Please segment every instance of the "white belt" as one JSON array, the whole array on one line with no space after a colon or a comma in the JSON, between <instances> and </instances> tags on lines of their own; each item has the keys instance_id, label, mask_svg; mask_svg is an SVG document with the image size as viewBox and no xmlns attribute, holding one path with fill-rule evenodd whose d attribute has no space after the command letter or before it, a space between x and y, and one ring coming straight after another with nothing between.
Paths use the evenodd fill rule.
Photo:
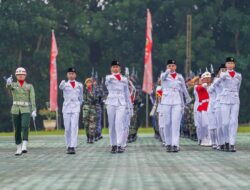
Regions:
<instances>
[{"instance_id":1,"label":"white belt","mask_svg":"<svg viewBox=\"0 0 250 190\"><path fill-rule=\"evenodd\" d=\"M163 90L166 94L169 90L170 91L178 92L179 90L179 88L166 88Z\"/></svg>"},{"instance_id":2,"label":"white belt","mask_svg":"<svg viewBox=\"0 0 250 190\"><path fill-rule=\"evenodd\" d=\"M124 95L124 92L122 91L112 91L110 92L109 93L109 94L116 95Z\"/></svg>"},{"instance_id":3,"label":"white belt","mask_svg":"<svg viewBox=\"0 0 250 190\"><path fill-rule=\"evenodd\" d=\"M226 89L225 87L225 91L228 92L237 92L238 94L238 90L236 89Z\"/></svg>"},{"instance_id":4,"label":"white belt","mask_svg":"<svg viewBox=\"0 0 250 190\"><path fill-rule=\"evenodd\" d=\"M209 102L209 99L204 99L206 100L202 100L200 103L199 101L199 105L201 105L206 102Z\"/></svg>"},{"instance_id":5,"label":"white belt","mask_svg":"<svg viewBox=\"0 0 250 190\"><path fill-rule=\"evenodd\" d=\"M13 101L13 105L22 106L29 106L32 104L30 102L18 101Z\"/></svg>"}]
</instances>

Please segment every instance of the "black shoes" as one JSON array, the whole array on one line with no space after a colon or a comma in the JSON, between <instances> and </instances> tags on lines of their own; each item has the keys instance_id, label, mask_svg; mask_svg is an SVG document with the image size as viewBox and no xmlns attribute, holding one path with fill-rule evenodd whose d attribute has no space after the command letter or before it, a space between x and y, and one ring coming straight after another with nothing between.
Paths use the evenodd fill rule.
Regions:
<instances>
[{"instance_id":1,"label":"black shoes","mask_svg":"<svg viewBox=\"0 0 250 190\"><path fill-rule=\"evenodd\" d=\"M118 146L117 151L117 153L122 153L126 150L120 146Z\"/></svg>"},{"instance_id":2,"label":"black shoes","mask_svg":"<svg viewBox=\"0 0 250 190\"><path fill-rule=\"evenodd\" d=\"M179 152L179 148L176 146L167 145L166 148L166 152L171 152L175 153Z\"/></svg>"},{"instance_id":3,"label":"black shoes","mask_svg":"<svg viewBox=\"0 0 250 190\"><path fill-rule=\"evenodd\" d=\"M225 145L220 145L218 150L220 151L224 151L225 149Z\"/></svg>"},{"instance_id":4,"label":"black shoes","mask_svg":"<svg viewBox=\"0 0 250 190\"><path fill-rule=\"evenodd\" d=\"M122 153L126 150L122 147L120 146L112 146L111 151L110 151L112 154L117 153Z\"/></svg>"},{"instance_id":5,"label":"black shoes","mask_svg":"<svg viewBox=\"0 0 250 190\"><path fill-rule=\"evenodd\" d=\"M230 150L232 152L236 152L236 149L234 145L231 145Z\"/></svg>"},{"instance_id":6,"label":"black shoes","mask_svg":"<svg viewBox=\"0 0 250 190\"><path fill-rule=\"evenodd\" d=\"M172 152L177 153L179 151L177 146L173 146L173 148Z\"/></svg>"},{"instance_id":7,"label":"black shoes","mask_svg":"<svg viewBox=\"0 0 250 190\"><path fill-rule=\"evenodd\" d=\"M67 150L67 154L76 154L75 149L74 147L68 147Z\"/></svg>"},{"instance_id":8,"label":"black shoes","mask_svg":"<svg viewBox=\"0 0 250 190\"><path fill-rule=\"evenodd\" d=\"M225 151L228 152L230 151L229 143L225 143Z\"/></svg>"},{"instance_id":9,"label":"black shoes","mask_svg":"<svg viewBox=\"0 0 250 190\"><path fill-rule=\"evenodd\" d=\"M113 154L117 152L117 146L112 146L111 151L109 151Z\"/></svg>"},{"instance_id":10,"label":"black shoes","mask_svg":"<svg viewBox=\"0 0 250 190\"><path fill-rule=\"evenodd\" d=\"M229 143L225 143L225 145L220 145L218 150L221 151L232 152L236 152L236 149L234 145L231 145L230 147Z\"/></svg>"},{"instance_id":11,"label":"black shoes","mask_svg":"<svg viewBox=\"0 0 250 190\"><path fill-rule=\"evenodd\" d=\"M171 145L167 145L166 147L166 151L169 152L171 152Z\"/></svg>"}]
</instances>

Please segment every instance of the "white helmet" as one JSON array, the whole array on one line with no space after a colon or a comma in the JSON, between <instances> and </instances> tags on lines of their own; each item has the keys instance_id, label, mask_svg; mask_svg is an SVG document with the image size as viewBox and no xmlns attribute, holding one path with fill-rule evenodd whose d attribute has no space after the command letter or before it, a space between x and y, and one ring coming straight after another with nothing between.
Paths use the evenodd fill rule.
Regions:
<instances>
[{"instance_id":1,"label":"white helmet","mask_svg":"<svg viewBox=\"0 0 250 190\"><path fill-rule=\"evenodd\" d=\"M16 69L15 75L26 75L26 70L22 67L20 67Z\"/></svg>"},{"instance_id":2,"label":"white helmet","mask_svg":"<svg viewBox=\"0 0 250 190\"><path fill-rule=\"evenodd\" d=\"M205 72L201 75L201 79L207 78L211 78L211 73L207 71Z\"/></svg>"}]
</instances>

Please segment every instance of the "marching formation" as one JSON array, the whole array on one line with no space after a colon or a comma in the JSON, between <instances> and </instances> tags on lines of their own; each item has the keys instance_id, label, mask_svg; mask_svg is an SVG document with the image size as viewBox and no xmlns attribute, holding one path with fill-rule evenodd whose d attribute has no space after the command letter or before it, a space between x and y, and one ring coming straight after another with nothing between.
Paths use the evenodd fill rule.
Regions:
<instances>
[{"instance_id":1,"label":"marching formation","mask_svg":"<svg viewBox=\"0 0 250 190\"><path fill-rule=\"evenodd\" d=\"M192 140L197 140L199 145L210 146L214 149L222 151L235 152L236 137L238 126L238 118L240 101L239 98L239 92L242 78L240 73L234 71L236 63L233 57L228 57L223 65L222 63L215 74L212 67L210 73L207 69L204 73L199 72L198 76L191 76L185 80L181 74L177 73L177 64L175 60L168 60L165 71L161 73L154 91L150 96L153 107L150 114L155 132L155 137L160 139L167 152L176 152L180 151L180 136L188 134ZM121 75L121 67L118 61L114 60L111 64L110 69L111 72L100 85L98 82L98 77L93 71L91 77L86 79L84 85L76 80L77 74L75 68L69 68L67 72L67 81L62 80L58 88L62 91L64 100L62 109L65 132L65 138L67 154L75 154L76 150L79 127L80 114L82 111L82 120L87 138L87 143L92 144L102 138L103 110L104 105L107 110L109 133L110 137L111 153L123 153L127 146L127 142L134 142L137 138L137 133L140 123L138 112L143 105L140 87L136 84L136 80L133 73L131 76L127 68L125 70L125 75ZM19 67L15 73L17 82L13 82L12 76L6 79L6 87L11 91L13 98L13 104L11 110L12 119L15 130L15 141L17 148L15 155L21 155L28 152L27 148L30 118L32 117L35 124L36 111L35 94L33 86L25 81L26 77L26 69ZM102 90L105 85L106 91Z\"/></svg>"},{"instance_id":2,"label":"marching formation","mask_svg":"<svg viewBox=\"0 0 250 190\"><path fill-rule=\"evenodd\" d=\"M179 140L180 132L188 133L191 139L198 140L198 145L209 146L216 150L231 152L236 152L235 144L238 126L239 104L240 106L239 92L242 78L240 73L235 71L236 62L234 58L228 57L223 65L222 63L215 74L212 66L210 73L206 68L206 72L197 74L199 76L192 76L185 81L181 75L176 72L176 63L173 59L168 61L166 71L161 74L155 92L155 97L154 106L150 115L157 120L155 127L156 138L160 139L167 152L177 152L180 150L179 145ZM188 91L193 96L194 101L191 101Z\"/></svg>"}]
</instances>

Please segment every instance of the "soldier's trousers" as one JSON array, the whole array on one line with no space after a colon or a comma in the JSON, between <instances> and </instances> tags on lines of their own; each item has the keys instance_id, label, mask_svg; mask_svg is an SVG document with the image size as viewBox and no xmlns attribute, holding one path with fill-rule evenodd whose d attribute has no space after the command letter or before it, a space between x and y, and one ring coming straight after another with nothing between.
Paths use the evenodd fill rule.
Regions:
<instances>
[{"instance_id":1,"label":"soldier's trousers","mask_svg":"<svg viewBox=\"0 0 250 190\"><path fill-rule=\"evenodd\" d=\"M198 124L200 128L200 136L201 140L205 138L209 135L208 124L209 122L208 117L208 113L205 111L201 111L203 112L199 112L197 113L198 121L199 124Z\"/></svg>"},{"instance_id":2,"label":"soldier's trousers","mask_svg":"<svg viewBox=\"0 0 250 190\"><path fill-rule=\"evenodd\" d=\"M101 135L102 131L102 107L99 103L97 106L96 104L96 133L99 135Z\"/></svg>"},{"instance_id":3,"label":"soldier's trousers","mask_svg":"<svg viewBox=\"0 0 250 190\"><path fill-rule=\"evenodd\" d=\"M123 134L123 138L122 142L123 140L122 146L125 147L126 145L129 133L129 129L131 121L131 116L129 112L126 112L124 120L124 125Z\"/></svg>"},{"instance_id":4,"label":"soldier's trousers","mask_svg":"<svg viewBox=\"0 0 250 190\"><path fill-rule=\"evenodd\" d=\"M108 121L109 125L110 143L113 147L113 145L122 146L123 141L124 118L125 120L125 106L119 106L107 105Z\"/></svg>"},{"instance_id":5,"label":"soldier's trousers","mask_svg":"<svg viewBox=\"0 0 250 190\"><path fill-rule=\"evenodd\" d=\"M225 144L225 137L223 131L222 125L222 121L221 108L219 107L217 107L215 111L215 114L217 126L217 133L218 145L222 145Z\"/></svg>"},{"instance_id":6,"label":"soldier's trousers","mask_svg":"<svg viewBox=\"0 0 250 190\"><path fill-rule=\"evenodd\" d=\"M163 105L164 107L163 106L165 121L165 141L166 145L179 146L180 130L180 125L182 117L182 106L180 105Z\"/></svg>"},{"instance_id":7,"label":"soldier's trousers","mask_svg":"<svg viewBox=\"0 0 250 190\"><path fill-rule=\"evenodd\" d=\"M94 105L84 105L83 108L83 122L86 133L87 136L91 138L94 138L96 134L96 109Z\"/></svg>"},{"instance_id":8,"label":"soldier's trousers","mask_svg":"<svg viewBox=\"0 0 250 190\"><path fill-rule=\"evenodd\" d=\"M30 120L30 113L20 113L18 114L12 114L12 119L15 130L15 142L17 145L22 143L22 140L24 140L28 141L29 128Z\"/></svg>"},{"instance_id":9,"label":"soldier's trousers","mask_svg":"<svg viewBox=\"0 0 250 190\"><path fill-rule=\"evenodd\" d=\"M238 126L239 105L240 104L221 104L221 113L223 113L222 122L223 131L225 136L225 142L230 144L231 145L235 145L236 137Z\"/></svg>"},{"instance_id":10,"label":"soldier's trousers","mask_svg":"<svg viewBox=\"0 0 250 190\"><path fill-rule=\"evenodd\" d=\"M161 137L161 139L165 144L165 135L164 131L165 127L165 122L166 118L164 116L166 115L162 112L159 112L158 119L159 132Z\"/></svg>"},{"instance_id":11,"label":"soldier's trousers","mask_svg":"<svg viewBox=\"0 0 250 190\"><path fill-rule=\"evenodd\" d=\"M65 130L65 134L66 146L69 147L73 147L73 148L77 147L77 141L79 126L79 113L63 113L64 124Z\"/></svg>"}]
</instances>

